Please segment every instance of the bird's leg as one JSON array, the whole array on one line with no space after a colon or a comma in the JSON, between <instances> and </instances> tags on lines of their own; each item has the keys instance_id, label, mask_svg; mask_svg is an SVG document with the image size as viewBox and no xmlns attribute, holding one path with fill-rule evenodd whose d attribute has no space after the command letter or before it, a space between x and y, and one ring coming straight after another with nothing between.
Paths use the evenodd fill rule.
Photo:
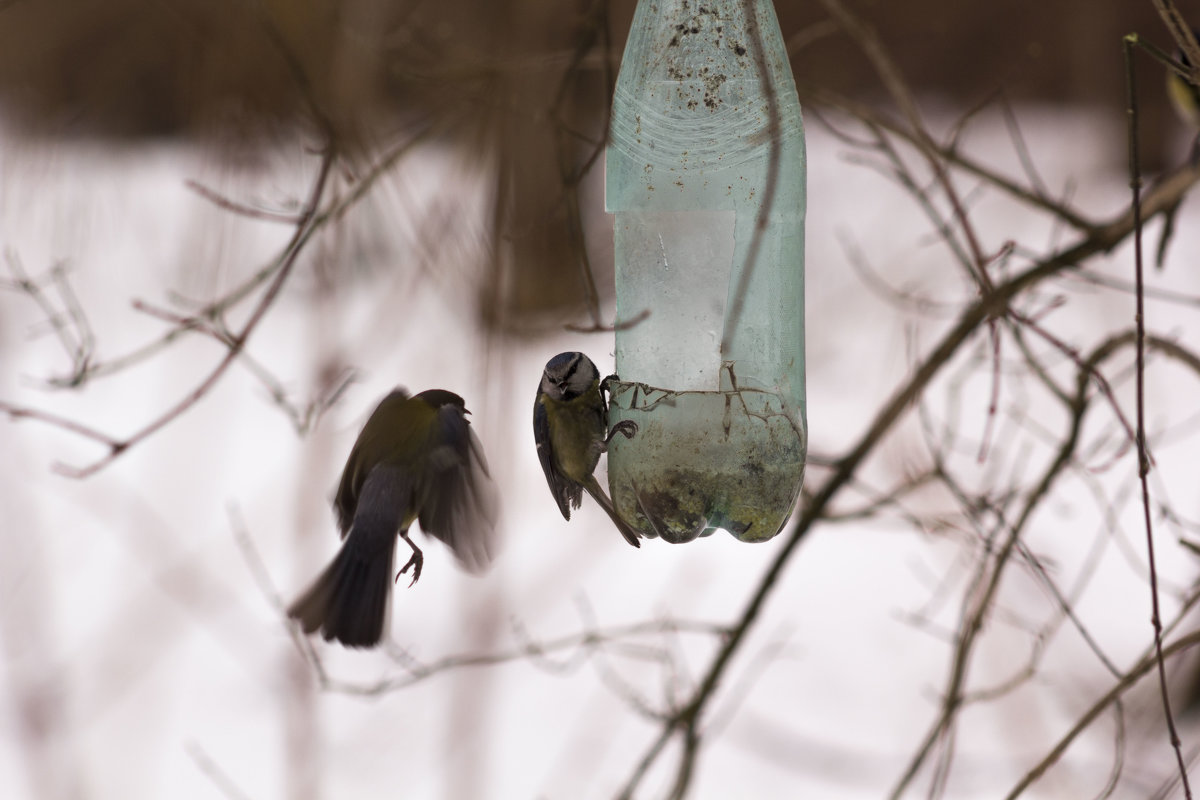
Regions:
<instances>
[{"instance_id":1,"label":"bird's leg","mask_svg":"<svg viewBox=\"0 0 1200 800\"><path fill-rule=\"evenodd\" d=\"M603 442L605 451L609 443L616 434L620 433L628 439L632 439L634 435L638 432L638 427L637 423L630 420L623 420L614 424ZM611 396L610 383L619 381L618 375L614 374L606 377L600 382L600 390L602 394L608 396L605 402L606 410Z\"/></svg>"},{"instance_id":2,"label":"bird's leg","mask_svg":"<svg viewBox=\"0 0 1200 800\"><path fill-rule=\"evenodd\" d=\"M615 423L612 427L604 441L605 446L612 440L615 435L619 433L623 435L628 439L632 439L637 434L639 427L636 422L629 420L622 420Z\"/></svg>"},{"instance_id":3,"label":"bird's leg","mask_svg":"<svg viewBox=\"0 0 1200 800\"><path fill-rule=\"evenodd\" d=\"M606 403L611 400L611 396L612 394L610 386L611 382L616 382L620 380L616 374L611 374L602 379L599 387L601 392L605 397Z\"/></svg>"},{"instance_id":4,"label":"bird's leg","mask_svg":"<svg viewBox=\"0 0 1200 800\"><path fill-rule=\"evenodd\" d=\"M409 560L396 576L397 583L400 576L406 572L413 567L413 576L410 584L410 588L416 583L420 576L423 563L423 554L419 547L414 544L408 535L407 530L400 532L400 536L412 549L413 553Z\"/></svg>"}]
</instances>

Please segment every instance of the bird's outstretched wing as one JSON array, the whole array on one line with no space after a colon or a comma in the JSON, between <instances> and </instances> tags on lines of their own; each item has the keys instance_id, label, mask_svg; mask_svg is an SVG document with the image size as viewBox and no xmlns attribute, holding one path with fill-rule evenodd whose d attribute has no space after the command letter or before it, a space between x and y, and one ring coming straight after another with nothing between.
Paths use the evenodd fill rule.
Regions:
<instances>
[{"instance_id":1,"label":"bird's outstretched wing","mask_svg":"<svg viewBox=\"0 0 1200 800\"><path fill-rule=\"evenodd\" d=\"M397 387L380 401L361 430L347 458L335 497L334 506L338 521L338 528L343 538L348 534L355 517L360 495L368 476L369 469L382 461L391 442L385 435L388 429L383 422L394 409L408 401L410 395L403 388ZM376 432L369 436L368 430Z\"/></svg>"},{"instance_id":2,"label":"bird's outstretched wing","mask_svg":"<svg viewBox=\"0 0 1200 800\"><path fill-rule=\"evenodd\" d=\"M427 534L436 537L449 546L466 569L473 572L481 571L490 564L496 550L495 529L497 498L481 446L461 408L446 404L438 409L436 421L432 427L430 447L425 466L417 478L416 489L420 528Z\"/></svg>"}]
</instances>

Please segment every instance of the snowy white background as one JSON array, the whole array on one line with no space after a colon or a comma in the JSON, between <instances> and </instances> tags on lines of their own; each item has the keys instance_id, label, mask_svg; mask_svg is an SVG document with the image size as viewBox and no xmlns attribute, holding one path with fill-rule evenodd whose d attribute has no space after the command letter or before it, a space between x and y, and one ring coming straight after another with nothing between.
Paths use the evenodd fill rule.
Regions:
<instances>
[{"instance_id":1,"label":"snowy white background","mask_svg":"<svg viewBox=\"0 0 1200 800\"><path fill-rule=\"evenodd\" d=\"M300 438L257 380L238 365L190 412L86 481L61 476L54 464L84 465L104 454L94 443L38 422L0 419L0 681L0 797L307 797L601 798L614 796L658 730L628 705L631 692L660 708L671 679L687 685L706 665L712 639L689 634L640 636L638 643L674 652L684 672L666 676L657 663L613 654L582 659L558 673L531 659L443 673L408 688L366 698L316 690L314 678L234 535L240 521L285 603L332 557L337 541L328 502L350 444L375 401L393 385L448 388L465 395L503 493L503 554L485 577L464 576L444 549L430 542L422 583L393 593L391 633L395 646L424 662L455 654L512 650L527 640L548 641L584 630L666 619L728 621L739 613L780 542L746 546L723 534L678 547L655 541L629 549L590 503L567 525L547 493L531 440L530 407L542 364L561 349L586 349L604 370L612 365L610 337L562 333L531 341L488 341L474 328L471 262L488 246L481 184L449 154L431 145L403 163L343 225L317 239L248 349L302 400L326 360L352 364L360 376L312 434ZM937 712L969 559L965 539L886 520L819 526L800 548L718 696L692 798L878 798L889 792ZM266 263L291 232L287 226L233 216L187 189L190 178L240 200L278 207L301 199L316 161L298 144L256 164L225 164L198 146L38 142L6 136L0 143L0 246L35 276L63 262L95 332L98 358L120 356L168 328L129 306L134 297L167 307L169 292L207 301ZM846 238L892 287L946 301L969 301L972 291L908 196L810 119L807 284L809 451L833 457L853 442L948 319L906 313L868 287L846 259ZM1095 478L1119 498L1117 534L1104 533L1095 498L1080 481L1068 481L1035 520L1026 541L1066 586L1100 538L1100 566L1076 608L1114 662L1127 668L1151 640L1133 455L1107 449ZM0 399L61 414L120 437L179 400L223 355L217 343L195 334L140 366L73 391L46 391L43 379L70 369L40 310L23 294L0 293ZM1052 639L1034 678L1006 697L964 711L947 797L1001 797L1113 681L1069 629ZM1127 201L1120 113L1023 108L1018 115L1046 184L1098 220L1116 216ZM1151 372L1150 430L1173 432L1156 447L1156 490L1185 517L1200 519L1194 464L1197 382L1173 367ZM1047 615L1051 602L1028 572L1012 568L976 659L971 686L995 686L1022 668L1032 644L1020 620ZM1003 384L994 463L975 466L973 479L1039 467L1034 420L1059 435L1062 409L1016 381ZM1044 319L1047 327L1085 348L1133 322L1133 296L1065 277L1051 285L1069 301ZM1145 796L1172 774L1166 739L1149 684L1131 696L1123 797ZM1115 755L1113 716L1105 715L1027 797L1089 797L1101 791ZM971 214L991 251L1009 239L1048 250L1074 236L991 191L971 196ZM1148 273L1153 286L1200 296L1196 205L1187 202L1165 271ZM890 487L928 458L914 415L862 472L876 487ZM388 654L317 646L332 677L361 684L405 672ZM969 129L966 149L1014 178L1021 173L1004 127L986 115ZM985 359L961 391L958 423L972 455L984 430L991 375ZM1165 608L1196 576L1196 558L1175 544L1179 529L1158 525ZM1150 301L1150 326L1184 343L1200 341L1194 304ZM1128 247L1091 268L1131 279ZM950 415L944 379L926 397L933 416ZM312 273L316 257L338 262L333 291ZM918 512L953 507L933 491L912 498ZM432 244L422 232L445 217L454 228ZM671 777L664 767L651 774L647 797L662 791ZM1195 752L1200 733L1184 721L1185 754ZM1129 380L1116 393L1132 415ZM605 253L603 220L592 233ZM810 466L810 487L827 474Z\"/></svg>"}]
</instances>

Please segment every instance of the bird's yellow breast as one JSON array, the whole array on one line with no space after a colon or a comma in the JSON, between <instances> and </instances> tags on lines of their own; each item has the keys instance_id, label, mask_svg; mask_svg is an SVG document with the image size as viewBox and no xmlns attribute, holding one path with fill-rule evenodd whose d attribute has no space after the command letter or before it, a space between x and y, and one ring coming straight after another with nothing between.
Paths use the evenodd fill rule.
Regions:
<instances>
[{"instance_id":1,"label":"bird's yellow breast","mask_svg":"<svg viewBox=\"0 0 1200 800\"><path fill-rule=\"evenodd\" d=\"M596 388L568 401L556 401L544 396L540 400L546 410L550 442L556 468L565 477L577 483L583 482L594 470L598 462L604 436L603 401Z\"/></svg>"},{"instance_id":2,"label":"bird's yellow breast","mask_svg":"<svg viewBox=\"0 0 1200 800\"><path fill-rule=\"evenodd\" d=\"M1200 89L1189 83L1180 76L1172 72L1168 77L1167 84L1169 97L1180 117L1195 128L1200 129Z\"/></svg>"}]
</instances>

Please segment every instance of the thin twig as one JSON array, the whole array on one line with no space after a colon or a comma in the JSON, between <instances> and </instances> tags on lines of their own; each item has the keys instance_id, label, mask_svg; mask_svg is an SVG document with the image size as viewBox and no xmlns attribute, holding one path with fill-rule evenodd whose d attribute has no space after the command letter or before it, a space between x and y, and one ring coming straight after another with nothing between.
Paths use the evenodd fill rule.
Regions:
<instances>
[{"instance_id":1,"label":"thin twig","mask_svg":"<svg viewBox=\"0 0 1200 800\"><path fill-rule=\"evenodd\" d=\"M274 302L290 274L303 247L313 233L313 221L322 198L335 155L333 149L327 149L322 155L318 173L292 239L284 249L275 276L240 331L232 337L225 355L213 370L181 400L131 435L111 444L107 455L82 468L58 465L57 470L66 476L81 479L90 476L111 463L131 447L143 441L181 416L208 394L238 357L249 339Z\"/></svg>"},{"instance_id":2,"label":"thin twig","mask_svg":"<svg viewBox=\"0 0 1200 800\"><path fill-rule=\"evenodd\" d=\"M988 166L963 153L956 147L947 147L933 142L938 159L992 185L1033 208L1044 211L1083 234L1096 229L1097 224L1083 217L1076 211L1063 203L1051 199L1039 191L1037 187L1026 188L1007 178ZM871 106L824 88L806 87L806 96L811 96L814 103L837 109L851 115L869 126L878 128L898 137L917 147L917 135L886 115Z\"/></svg>"},{"instance_id":3,"label":"thin twig","mask_svg":"<svg viewBox=\"0 0 1200 800\"><path fill-rule=\"evenodd\" d=\"M1115 703L1141 679L1152 670L1157 670L1161 660L1170 658L1200 644L1200 631L1194 631L1177 639L1159 653L1149 653L1121 677L1108 692L1095 702L1047 754L1019 780L1005 796L1005 800L1015 800L1060 759L1062 755L1081 733L1088 729L1098 716L1111 705Z\"/></svg>"},{"instance_id":4,"label":"thin twig","mask_svg":"<svg viewBox=\"0 0 1200 800\"><path fill-rule=\"evenodd\" d=\"M636 637L676 632L723 639L728 633L726 627L709 622L671 619L644 622L602 629L586 628L576 633L541 641L534 640L518 626L517 639L522 640L516 647L487 653L468 653L445 656L429 662L420 662L401 650L392 651L393 658L405 670L405 674L393 676L369 683L349 682L329 677L322 670L318 670L317 678L323 689L337 693L360 696L375 696L406 689L414 685L454 671L524 661L540 663L548 653L579 650L589 652Z\"/></svg>"},{"instance_id":5,"label":"thin twig","mask_svg":"<svg viewBox=\"0 0 1200 800\"><path fill-rule=\"evenodd\" d=\"M740 324L741 316L752 277L758 266L758 257L774 208L782 160L782 129L778 91L774 75L769 66L762 33L759 25L756 11L759 5L755 0L742 0L742 10L748 42L758 76L758 86L762 91L766 105L766 130L769 144L765 180L758 198L758 207L751 239L745 251L745 257L740 267L732 298L724 316L720 352L725 359L731 357L731 349Z\"/></svg>"},{"instance_id":6,"label":"thin twig","mask_svg":"<svg viewBox=\"0 0 1200 800\"><path fill-rule=\"evenodd\" d=\"M1163 651L1162 624L1148 476L1152 463L1146 441L1145 414L1145 352L1146 346L1143 262L1141 228L1141 189L1134 52L1134 42L1127 36L1123 43L1126 71L1131 208L1134 227L1133 234L1136 290L1136 432L1138 467L1146 540L1155 650L1157 655L1159 683L1164 715L1171 745L1175 754L1185 798L1191 800L1192 795L1181 743L1171 707ZM1156 0L1156 5L1164 8L1163 0ZM1194 36L1190 41L1195 44Z\"/></svg>"},{"instance_id":7,"label":"thin twig","mask_svg":"<svg viewBox=\"0 0 1200 800\"><path fill-rule=\"evenodd\" d=\"M351 191L321 211L320 207L335 153L327 148L322 154L320 165L292 238L277 257L240 285L219 299L197 310L183 322L151 342L123 356L104 362L88 363L78 382L103 375L112 375L154 355L189 333L202 328L201 319L216 320L264 284L268 285L241 331L230 336L225 355L208 376L177 404L135 433L125 438L111 436L60 416L0 401L0 410L15 418L29 418L67 429L108 446L109 452L105 457L83 468L55 464L56 470L71 477L86 477L105 467L128 448L146 439L192 407L210 391L235 359L242 358L247 340L280 291L302 250L317 232L338 220L368 193L399 160L441 127L427 126L383 155ZM303 421L308 414L296 418ZM312 408L319 409L320 401Z\"/></svg>"},{"instance_id":8,"label":"thin twig","mask_svg":"<svg viewBox=\"0 0 1200 800\"><path fill-rule=\"evenodd\" d=\"M1186 55L1191 65L1190 75L1184 73L1184 77L1191 79L1194 84L1200 75L1200 45L1197 41L1196 35L1188 21L1172 0L1152 0L1154 5L1172 37Z\"/></svg>"},{"instance_id":9,"label":"thin twig","mask_svg":"<svg viewBox=\"0 0 1200 800\"><path fill-rule=\"evenodd\" d=\"M245 792L219 764L196 742L190 742L185 745L185 750L197 767L213 784L222 795L229 800L250 800L250 795Z\"/></svg>"},{"instance_id":10,"label":"thin twig","mask_svg":"<svg viewBox=\"0 0 1200 800\"><path fill-rule=\"evenodd\" d=\"M956 189L934 142L924 125L914 97L893 60L877 35L864 21L854 14L839 0L821 0L822 4L863 51L907 122L915 144L926 160L951 205L972 257L973 276L983 291L991 288L991 281L984 266L990 259L986 257Z\"/></svg>"},{"instance_id":11,"label":"thin twig","mask_svg":"<svg viewBox=\"0 0 1200 800\"><path fill-rule=\"evenodd\" d=\"M604 323L600 305L600 298L586 243L579 194L582 181L598 161L607 145L614 84L612 65L609 53L611 46L607 0L594 0L590 23L586 28L586 33L575 49L571 60L560 81L550 114L557 124L557 152L566 208L567 231L579 262L583 280L585 302L591 321L591 326L570 328L587 332L610 332L613 328ZM582 70L585 58L597 45L597 38L603 54L603 79L606 98L601 137L593 144L589 154L582 164L575 166L572 162L573 151L566 145L570 132L564 118L564 108L574 97L570 89Z\"/></svg>"},{"instance_id":12,"label":"thin twig","mask_svg":"<svg viewBox=\"0 0 1200 800\"><path fill-rule=\"evenodd\" d=\"M249 206L226 197L193 179L185 180L185 186L205 199L222 209L252 219L285 223L295 225L299 220L298 215L294 213L277 211Z\"/></svg>"}]
</instances>

